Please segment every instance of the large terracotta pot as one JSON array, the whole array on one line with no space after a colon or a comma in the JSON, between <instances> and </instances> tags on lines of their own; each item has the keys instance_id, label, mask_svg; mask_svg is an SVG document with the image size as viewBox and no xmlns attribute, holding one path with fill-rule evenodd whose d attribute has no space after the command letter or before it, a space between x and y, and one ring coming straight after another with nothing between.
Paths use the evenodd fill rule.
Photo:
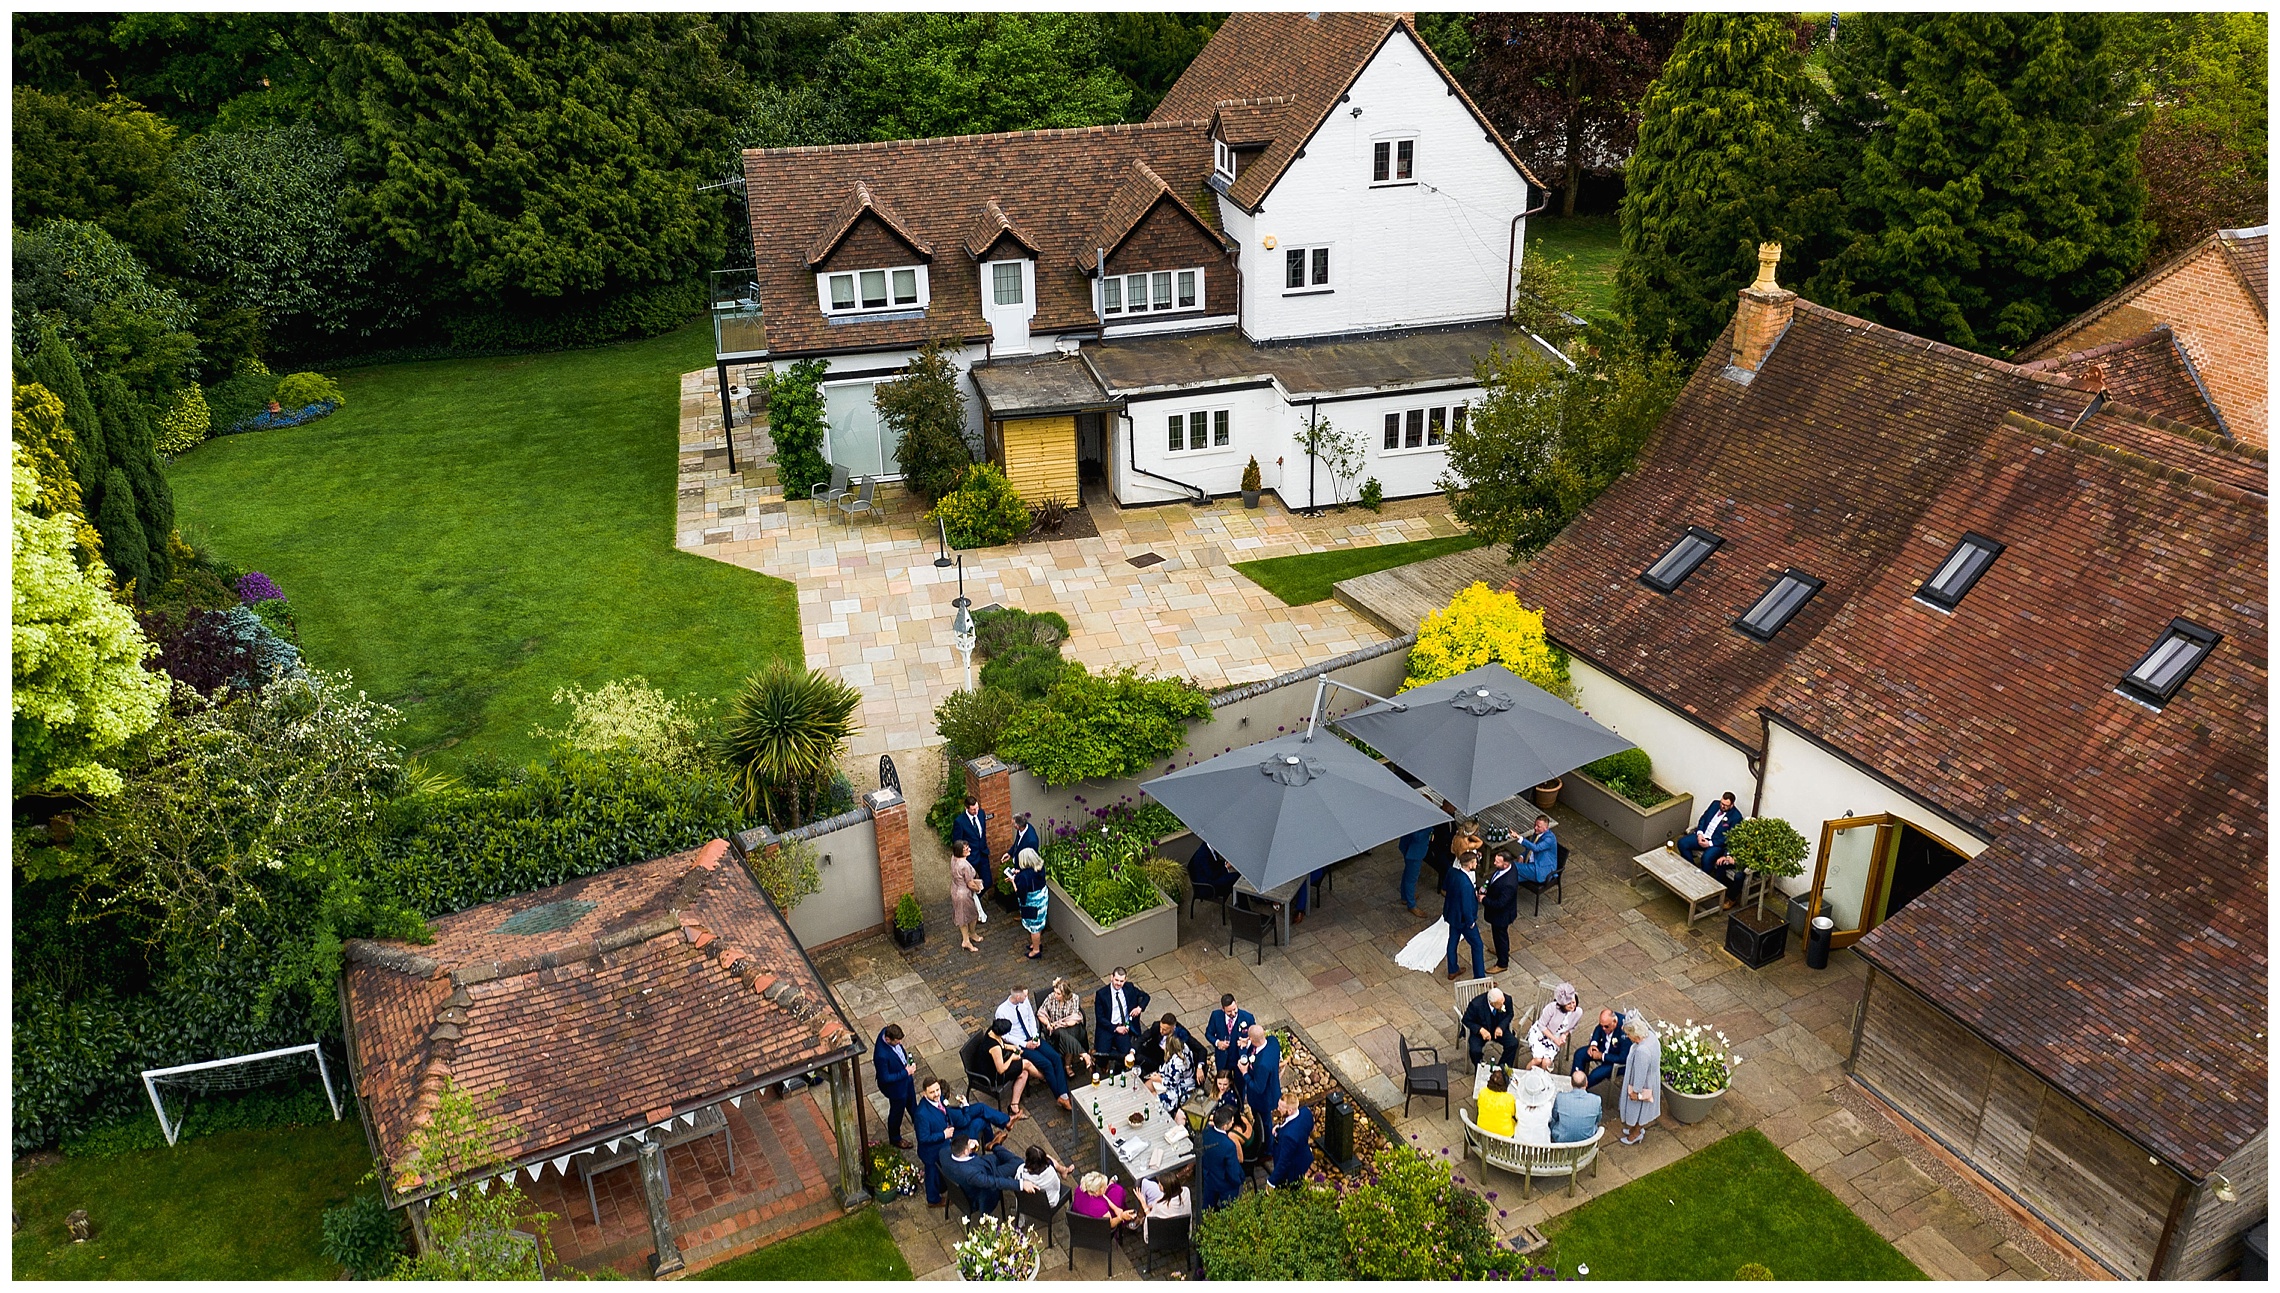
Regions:
<instances>
[{"instance_id":1,"label":"large terracotta pot","mask_svg":"<svg viewBox=\"0 0 2280 1293\"><path fill-rule=\"evenodd\" d=\"M1665 1082L1661 1087L1665 1108L1676 1121L1683 1124L1697 1123L1706 1119L1726 1092L1726 1087L1705 1096L1680 1092Z\"/></svg>"},{"instance_id":2,"label":"large terracotta pot","mask_svg":"<svg viewBox=\"0 0 2280 1293\"><path fill-rule=\"evenodd\" d=\"M1550 781L1537 785L1532 792L1539 809L1548 811L1556 806L1563 783L1561 779L1555 778Z\"/></svg>"}]
</instances>

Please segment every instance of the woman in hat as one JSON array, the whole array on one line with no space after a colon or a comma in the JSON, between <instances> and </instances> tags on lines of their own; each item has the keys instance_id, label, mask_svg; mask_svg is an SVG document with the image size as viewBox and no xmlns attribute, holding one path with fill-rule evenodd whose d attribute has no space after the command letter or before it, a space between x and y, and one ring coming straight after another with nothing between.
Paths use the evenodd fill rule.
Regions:
<instances>
[{"instance_id":1,"label":"woman in hat","mask_svg":"<svg viewBox=\"0 0 2280 1293\"><path fill-rule=\"evenodd\" d=\"M1633 1146L1641 1142L1648 1125L1659 1117L1660 1085L1660 1037L1650 1028L1642 1014L1633 1011L1623 1021L1623 1033L1631 1042L1622 1079L1623 1086L1617 1112L1625 1128L1619 1143Z\"/></svg>"},{"instance_id":2,"label":"woman in hat","mask_svg":"<svg viewBox=\"0 0 2280 1293\"><path fill-rule=\"evenodd\" d=\"M1514 1137L1523 1144L1536 1145L1549 1144L1552 1106L1557 1093L1551 1074L1543 1068L1531 1067L1520 1072L1516 1085L1516 1100Z\"/></svg>"},{"instance_id":3,"label":"woman in hat","mask_svg":"<svg viewBox=\"0 0 2280 1293\"><path fill-rule=\"evenodd\" d=\"M1553 999L1529 1028L1528 1039L1531 1055L1530 1068L1549 1070L1581 1020L1582 1014L1577 993L1572 984L1563 982L1556 987Z\"/></svg>"}]
</instances>

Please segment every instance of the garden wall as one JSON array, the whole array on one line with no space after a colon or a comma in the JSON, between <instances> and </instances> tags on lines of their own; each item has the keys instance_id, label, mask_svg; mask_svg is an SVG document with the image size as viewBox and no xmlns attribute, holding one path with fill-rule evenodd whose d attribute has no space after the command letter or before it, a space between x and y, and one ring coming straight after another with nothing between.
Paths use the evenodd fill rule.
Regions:
<instances>
[{"instance_id":1,"label":"garden wall","mask_svg":"<svg viewBox=\"0 0 2280 1293\"><path fill-rule=\"evenodd\" d=\"M881 790L860 797L856 809L779 835L765 827L744 833L739 839L747 851L756 854L791 841L804 841L814 852L822 889L802 899L786 917L803 946L810 950L884 930L895 901L912 889L905 802L895 791Z\"/></svg>"}]
</instances>

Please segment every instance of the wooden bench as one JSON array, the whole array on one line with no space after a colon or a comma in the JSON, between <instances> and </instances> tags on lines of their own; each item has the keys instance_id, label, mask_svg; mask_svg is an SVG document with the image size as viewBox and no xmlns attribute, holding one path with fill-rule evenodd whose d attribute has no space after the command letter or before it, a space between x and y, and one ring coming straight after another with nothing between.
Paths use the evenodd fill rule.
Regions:
<instances>
[{"instance_id":1,"label":"wooden bench","mask_svg":"<svg viewBox=\"0 0 2280 1293\"><path fill-rule=\"evenodd\" d=\"M1596 1179L1598 1150L1607 1133L1603 1125L1584 1141L1552 1144L1532 1144L1484 1131L1475 1120L1473 1108L1460 1109L1468 1153L1478 1153L1484 1168L1498 1167L1523 1177L1523 1199L1530 1197L1534 1175L1567 1176L1569 1197L1576 1193L1576 1177L1588 1166Z\"/></svg>"},{"instance_id":2,"label":"wooden bench","mask_svg":"<svg viewBox=\"0 0 2280 1293\"><path fill-rule=\"evenodd\" d=\"M1688 861L1673 849L1664 845L1637 855L1633 860L1641 873L1652 877L1687 904L1688 926L1705 917L1718 914L1722 910L1726 886ZM1746 904L1754 901L1766 882L1765 877L1751 872L1746 878L1740 902Z\"/></svg>"}]
</instances>

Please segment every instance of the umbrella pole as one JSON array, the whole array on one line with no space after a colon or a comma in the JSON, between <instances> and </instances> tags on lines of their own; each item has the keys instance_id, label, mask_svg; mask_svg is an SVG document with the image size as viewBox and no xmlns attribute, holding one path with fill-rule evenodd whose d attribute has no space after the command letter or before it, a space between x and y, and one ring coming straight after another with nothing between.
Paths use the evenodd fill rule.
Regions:
<instances>
[{"instance_id":1,"label":"umbrella pole","mask_svg":"<svg viewBox=\"0 0 2280 1293\"><path fill-rule=\"evenodd\" d=\"M1325 675L1318 679L1317 689L1310 710L1306 731L1301 740L1310 743L1322 718L1323 704L1328 688L1335 687L1354 692L1371 700L1391 706L1395 712L1407 712L1407 704L1336 681Z\"/></svg>"}]
</instances>

